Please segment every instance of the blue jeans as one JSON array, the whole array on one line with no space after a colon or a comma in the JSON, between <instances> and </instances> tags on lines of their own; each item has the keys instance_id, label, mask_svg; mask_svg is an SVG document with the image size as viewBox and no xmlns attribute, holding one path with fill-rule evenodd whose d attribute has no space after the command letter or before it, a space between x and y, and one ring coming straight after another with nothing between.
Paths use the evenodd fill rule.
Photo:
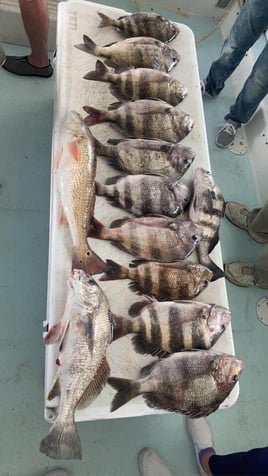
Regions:
<instances>
[{"instance_id":1,"label":"blue jeans","mask_svg":"<svg viewBox=\"0 0 268 476\"><path fill-rule=\"evenodd\" d=\"M209 464L210 469L213 476L236 476L240 475L247 476L268 476L268 450L267 446L262 448L257 448L246 452L236 453L225 455L214 455L210 457Z\"/></svg>"},{"instance_id":2,"label":"blue jeans","mask_svg":"<svg viewBox=\"0 0 268 476\"><path fill-rule=\"evenodd\" d=\"M237 67L249 49L257 40L268 26L268 0L247 0L244 5L231 30L229 38L225 41L219 59L212 63L207 79L206 90L211 96L217 96L224 87L225 82ZM231 119L239 123L244 123L248 122L256 110L259 104L268 92L268 43L267 43L255 63L252 70L234 104L231 106L230 111L225 117L225 119Z\"/></svg>"}]
</instances>

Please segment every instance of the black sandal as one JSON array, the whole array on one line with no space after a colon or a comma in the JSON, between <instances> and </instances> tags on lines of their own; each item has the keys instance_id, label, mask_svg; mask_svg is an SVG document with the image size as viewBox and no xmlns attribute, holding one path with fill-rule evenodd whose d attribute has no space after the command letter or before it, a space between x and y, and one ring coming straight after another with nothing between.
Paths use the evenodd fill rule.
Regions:
<instances>
[{"instance_id":1,"label":"black sandal","mask_svg":"<svg viewBox=\"0 0 268 476\"><path fill-rule=\"evenodd\" d=\"M37 67L29 63L27 56L22 57L14 56L6 56L6 59L2 67L6 70L14 74L25 76L35 76L44 78L48 78L52 76L53 72L53 68L50 62L47 66L43 67Z\"/></svg>"}]
</instances>

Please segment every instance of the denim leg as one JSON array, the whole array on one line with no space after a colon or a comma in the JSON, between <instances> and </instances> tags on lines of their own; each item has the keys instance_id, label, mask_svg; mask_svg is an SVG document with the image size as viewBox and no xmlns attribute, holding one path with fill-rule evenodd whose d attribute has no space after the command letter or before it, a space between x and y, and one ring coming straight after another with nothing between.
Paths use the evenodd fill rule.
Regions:
<instances>
[{"instance_id":1,"label":"denim leg","mask_svg":"<svg viewBox=\"0 0 268 476\"><path fill-rule=\"evenodd\" d=\"M230 112L225 117L226 120L231 119L240 123L245 123L249 121L253 115L261 101L268 92L268 42L255 63L250 75L244 85L234 104L230 108Z\"/></svg>"},{"instance_id":2,"label":"denim leg","mask_svg":"<svg viewBox=\"0 0 268 476\"><path fill-rule=\"evenodd\" d=\"M248 50L258 39L268 25L268 0L247 0L243 7L232 28L229 37L224 43L221 54L218 60L214 61L211 66L209 73L206 79L206 91L213 96L217 96L223 88L226 80L229 77L239 64Z\"/></svg>"}]
</instances>

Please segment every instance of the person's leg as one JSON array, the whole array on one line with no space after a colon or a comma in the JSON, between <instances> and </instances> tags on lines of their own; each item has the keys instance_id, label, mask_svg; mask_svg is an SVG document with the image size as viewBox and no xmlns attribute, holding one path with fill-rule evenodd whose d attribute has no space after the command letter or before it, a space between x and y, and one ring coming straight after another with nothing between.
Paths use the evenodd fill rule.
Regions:
<instances>
[{"instance_id":1,"label":"person's leg","mask_svg":"<svg viewBox=\"0 0 268 476\"><path fill-rule=\"evenodd\" d=\"M210 468L209 463L211 456L215 454L214 445L211 431L208 422L205 418L201 418L193 419L186 417L186 426L189 434L192 440L195 451L196 458L199 470L201 476L212 476Z\"/></svg>"},{"instance_id":2,"label":"person's leg","mask_svg":"<svg viewBox=\"0 0 268 476\"><path fill-rule=\"evenodd\" d=\"M251 118L262 100L266 95L268 91L268 43L267 43L257 60L250 75L244 85L234 104L230 108L230 112L225 116L225 120L230 120L240 123L247 123Z\"/></svg>"},{"instance_id":3,"label":"person's leg","mask_svg":"<svg viewBox=\"0 0 268 476\"><path fill-rule=\"evenodd\" d=\"M232 28L229 37L224 43L220 58L212 63L209 73L205 81L205 89L208 94L212 96L217 96L224 87L226 81L242 60L248 50L256 41L260 36L268 24L268 0L247 0L243 7Z\"/></svg>"},{"instance_id":4,"label":"person's leg","mask_svg":"<svg viewBox=\"0 0 268 476\"><path fill-rule=\"evenodd\" d=\"M20 5L21 13L26 33L28 37L31 49L31 52L29 56L20 57L12 56L7 56L3 68L8 71L17 75L30 76L49 77L54 73L48 57L48 29L49 21L47 0L20 0Z\"/></svg>"},{"instance_id":5,"label":"person's leg","mask_svg":"<svg viewBox=\"0 0 268 476\"><path fill-rule=\"evenodd\" d=\"M31 49L31 53L28 57L30 63L37 67L42 67L47 66L49 62L48 53L48 29L49 21L47 0L19 0L20 6L21 14L25 30L28 37Z\"/></svg>"},{"instance_id":6,"label":"person's leg","mask_svg":"<svg viewBox=\"0 0 268 476\"><path fill-rule=\"evenodd\" d=\"M209 466L213 476L220 476L233 475L237 476L241 475L248 476L268 476L268 447L263 448L257 448L246 452L242 452L225 455L212 455L209 461Z\"/></svg>"}]
</instances>

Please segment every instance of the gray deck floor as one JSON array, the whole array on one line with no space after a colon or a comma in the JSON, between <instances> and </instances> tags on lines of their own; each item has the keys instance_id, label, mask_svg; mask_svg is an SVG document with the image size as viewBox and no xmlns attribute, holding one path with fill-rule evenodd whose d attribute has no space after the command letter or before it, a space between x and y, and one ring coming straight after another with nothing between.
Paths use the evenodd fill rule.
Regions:
<instances>
[{"instance_id":1,"label":"gray deck floor","mask_svg":"<svg viewBox=\"0 0 268 476\"><path fill-rule=\"evenodd\" d=\"M0 70L1 118L0 141L1 145L0 208L0 304L1 308L0 387L1 402L0 417L1 434L0 457L0 476L39 476L48 468L62 466L70 471L72 476L138 476L137 455L142 446L152 446L163 456L176 476L190 476L198 474L192 447L185 429L184 417L175 414L119 420L79 423L78 428L82 443L84 456L81 462L70 461L58 464L39 453L39 443L50 427L43 419L43 403L44 349L42 338L42 323L46 314L46 297L49 213L50 158L53 111L54 77L47 80L17 77ZM240 394L238 402L230 409L217 412L209 417L213 430L217 452L233 452L267 444L268 413L267 408L267 376L268 372L267 343L268 329L257 320L255 307L258 299L267 294L264 290L239 288L227 283L228 295L233 318L232 323L236 354L244 360L245 368L240 381ZM229 151L218 149L214 143L217 122L221 122L234 96L229 83L217 101L206 99L204 105L212 169L215 178L222 189L226 200L239 200L252 207L257 205L250 164L247 156L235 156ZM255 261L262 247L252 242L246 234L223 219L220 234L224 261L240 259ZM221 37L218 31L197 47L200 77L206 74L212 59L217 57L221 44ZM198 38L208 32L214 23L206 19L173 16L174 20L188 23ZM7 54L26 54L28 49L5 44ZM172 12L161 10L165 15L172 18ZM116 1L112 6L123 7Z\"/></svg>"}]
</instances>

